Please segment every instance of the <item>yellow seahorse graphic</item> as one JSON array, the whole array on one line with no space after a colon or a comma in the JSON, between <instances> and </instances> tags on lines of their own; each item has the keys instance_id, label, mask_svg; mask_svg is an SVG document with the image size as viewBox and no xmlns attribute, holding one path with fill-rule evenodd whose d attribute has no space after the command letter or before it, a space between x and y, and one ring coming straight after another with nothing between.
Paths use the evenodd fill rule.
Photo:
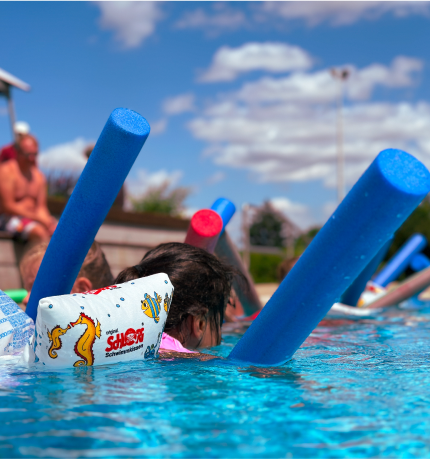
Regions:
<instances>
[{"instance_id":1,"label":"yellow seahorse graphic","mask_svg":"<svg viewBox=\"0 0 430 459\"><path fill-rule=\"evenodd\" d=\"M61 341L60 336L65 334L65 333L71 328L69 324L66 329L61 328L58 324L57 326L52 329L51 332L47 330L48 339L52 343L48 351L48 355L52 358L54 359L58 357L58 355L56 351L57 350L61 349L62 345Z\"/></svg>"},{"instance_id":2,"label":"yellow seahorse graphic","mask_svg":"<svg viewBox=\"0 0 430 459\"><path fill-rule=\"evenodd\" d=\"M141 306L144 313L149 317L154 319L155 323L159 323L159 315L161 307L162 297L155 292L154 293L154 298L150 297L146 292L144 296L145 300L141 301Z\"/></svg>"},{"instance_id":3,"label":"yellow seahorse graphic","mask_svg":"<svg viewBox=\"0 0 430 459\"><path fill-rule=\"evenodd\" d=\"M92 350L94 342L96 337L100 338L101 336L100 322L96 319L98 324L96 326L94 322L90 317L83 313L81 313L77 321L71 324L73 327L80 324L86 325L88 327L86 329L74 346L75 353L80 357L82 357L82 360L79 360L74 363L74 367L83 366L92 366L94 362L94 355Z\"/></svg>"}]
</instances>

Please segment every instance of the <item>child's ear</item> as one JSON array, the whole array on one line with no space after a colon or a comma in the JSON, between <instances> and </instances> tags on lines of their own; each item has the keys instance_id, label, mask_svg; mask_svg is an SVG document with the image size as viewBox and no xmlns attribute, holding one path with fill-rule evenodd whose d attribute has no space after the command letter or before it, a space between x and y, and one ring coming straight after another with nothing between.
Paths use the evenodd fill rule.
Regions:
<instances>
[{"instance_id":1,"label":"child's ear","mask_svg":"<svg viewBox=\"0 0 430 459\"><path fill-rule=\"evenodd\" d=\"M78 277L75 282L72 289L71 293L80 293L92 290L93 288L91 281L88 278L84 277Z\"/></svg>"},{"instance_id":2,"label":"child's ear","mask_svg":"<svg viewBox=\"0 0 430 459\"><path fill-rule=\"evenodd\" d=\"M204 317L196 316L191 316L192 318L192 333L196 339L200 340L202 338L206 328L206 320Z\"/></svg>"}]
</instances>

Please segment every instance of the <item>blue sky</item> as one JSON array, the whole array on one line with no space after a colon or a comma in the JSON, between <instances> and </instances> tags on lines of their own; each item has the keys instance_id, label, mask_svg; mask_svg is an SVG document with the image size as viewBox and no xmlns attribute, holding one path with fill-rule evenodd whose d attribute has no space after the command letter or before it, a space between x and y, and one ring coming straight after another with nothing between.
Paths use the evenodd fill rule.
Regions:
<instances>
[{"instance_id":1,"label":"blue sky","mask_svg":"<svg viewBox=\"0 0 430 459\"><path fill-rule=\"evenodd\" d=\"M187 201L190 211L209 206L220 196L228 197L239 207L244 203L260 204L267 199L303 228L323 223L336 204L336 100L339 87L328 72L331 67L347 67L352 73L345 87L345 173L349 189L380 150L391 147L407 149L430 167L430 92L428 62L430 35L430 4L410 2L308 2L239 2L233 3L189 2L115 2L95 3L73 2L0 2L0 67L31 85L31 92L14 91L17 118L28 122L40 142L42 166L80 170L83 166L82 150L87 143L97 138L110 112L120 106L134 109L148 119L152 132L128 178L129 191L136 195L167 179L176 185L192 187L193 191ZM0 100L0 145L10 142L10 130L4 100Z\"/></svg>"}]
</instances>

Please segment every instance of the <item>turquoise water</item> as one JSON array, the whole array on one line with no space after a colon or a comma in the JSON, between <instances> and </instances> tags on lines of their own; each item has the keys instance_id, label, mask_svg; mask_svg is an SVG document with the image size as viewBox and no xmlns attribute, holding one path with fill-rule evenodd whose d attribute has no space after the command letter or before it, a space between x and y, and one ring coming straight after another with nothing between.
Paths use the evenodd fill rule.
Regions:
<instances>
[{"instance_id":1,"label":"turquoise water","mask_svg":"<svg viewBox=\"0 0 430 459\"><path fill-rule=\"evenodd\" d=\"M14 360L0 362L0 457L214 457L422 457L430 455L430 381L429 373L430 309L406 310L395 309L378 318L354 320L335 319L323 321L292 360L279 368L236 367L215 361L198 363L188 360L140 362L56 371L19 367ZM243 329L226 331L222 345L210 352L226 357L242 333Z\"/></svg>"}]
</instances>

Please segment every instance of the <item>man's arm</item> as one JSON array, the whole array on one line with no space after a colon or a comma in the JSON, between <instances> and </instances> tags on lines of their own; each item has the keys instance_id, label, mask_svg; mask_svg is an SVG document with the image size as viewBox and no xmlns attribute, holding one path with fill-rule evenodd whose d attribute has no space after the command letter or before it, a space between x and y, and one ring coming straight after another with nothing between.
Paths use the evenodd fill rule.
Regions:
<instances>
[{"instance_id":1,"label":"man's arm","mask_svg":"<svg viewBox=\"0 0 430 459\"><path fill-rule=\"evenodd\" d=\"M57 223L54 217L50 213L47 206L47 185L45 177L41 171L37 170L38 178L39 188L37 196L36 208L36 212L39 217L41 222L47 227L48 231L52 234L56 227Z\"/></svg>"}]
</instances>

